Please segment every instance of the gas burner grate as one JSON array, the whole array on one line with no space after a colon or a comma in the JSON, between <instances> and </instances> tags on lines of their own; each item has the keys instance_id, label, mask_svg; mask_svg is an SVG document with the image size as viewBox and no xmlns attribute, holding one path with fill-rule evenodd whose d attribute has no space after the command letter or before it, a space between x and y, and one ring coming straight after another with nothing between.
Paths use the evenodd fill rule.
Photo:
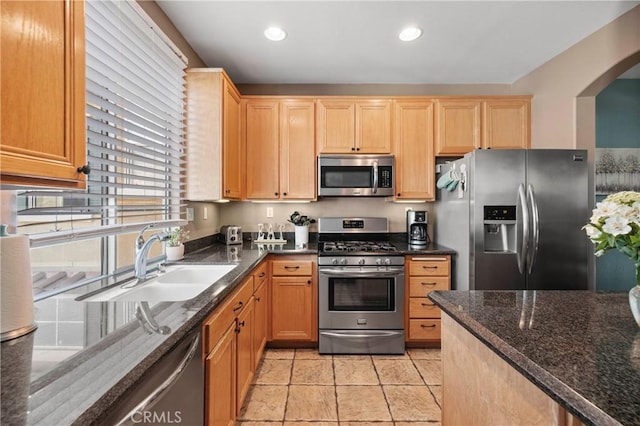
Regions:
<instances>
[{"instance_id":1,"label":"gas burner grate","mask_svg":"<svg viewBox=\"0 0 640 426\"><path fill-rule=\"evenodd\" d=\"M380 241L333 241L331 242L324 242L322 249L323 252L328 253L339 253L361 252L370 253L391 252L395 252L398 250L391 243Z\"/></svg>"}]
</instances>

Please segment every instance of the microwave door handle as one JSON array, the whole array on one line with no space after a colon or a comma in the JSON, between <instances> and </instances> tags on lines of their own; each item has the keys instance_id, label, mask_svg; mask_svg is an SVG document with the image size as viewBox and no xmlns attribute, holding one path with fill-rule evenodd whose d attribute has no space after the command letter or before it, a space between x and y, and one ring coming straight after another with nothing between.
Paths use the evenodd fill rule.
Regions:
<instances>
[{"instance_id":1,"label":"microwave door handle","mask_svg":"<svg viewBox=\"0 0 640 426\"><path fill-rule=\"evenodd\" d=\"M373 194L377 193L379 179L378 176L378 160L374 160L373 163L373 183L372 192Z\"/></svg>"}]
</instances>

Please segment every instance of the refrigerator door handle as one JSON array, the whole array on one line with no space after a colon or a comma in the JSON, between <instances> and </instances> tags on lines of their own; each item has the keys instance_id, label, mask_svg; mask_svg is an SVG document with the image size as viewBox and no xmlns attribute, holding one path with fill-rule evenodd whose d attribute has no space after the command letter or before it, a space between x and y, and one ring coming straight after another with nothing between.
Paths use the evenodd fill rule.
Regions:
<instances>
[{"instance_id":1,"label":"refrigerator door handle","mask_svg":"<svg viewBox=\"0 0 640 426\"><path fill-rule=\"evenodd\" d=\"M527 192L527 196L531 206L532 212L531 211L532 219L533 248L530 253L530 256L528 260L528 274L531 274L536 260L536 256L538 252L539 240L539 214L537 202L535 195L533 186L530 184L528 184Z\"/></svg>"},{"instance_id":2,"label":"refrigerator door handle","mask_svg":"<svg viewBox=\"0 0 640 426\"><path fill-rule=\"evenodd\" d=\"M521 274L525 272L526 268L526 263L529 239L529 225L530 221L529 216L529 212L527 202L527 198L525 193L524 184L520 184L518 188L518 206L521 214L516 216L517 222L522 223L522 240L520 246L516 246L516 256L518 269Z\"/></svg>"}]
</instances>

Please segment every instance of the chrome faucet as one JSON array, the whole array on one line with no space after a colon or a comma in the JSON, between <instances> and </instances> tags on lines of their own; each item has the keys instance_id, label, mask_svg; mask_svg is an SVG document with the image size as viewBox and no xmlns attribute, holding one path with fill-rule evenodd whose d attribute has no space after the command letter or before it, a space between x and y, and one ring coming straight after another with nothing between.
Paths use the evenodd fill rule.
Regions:
<instances>
[{"instance_id":1,"label":"chrome faucet","mask_svg":"<svg viewBox=\"0 0 640 426\"><path fill-rule=\"evenodd\" d=\"M156 225L148 225L142 229L136 239L135 247L136 251L136 255L134 267L136 282L142 282L146 280L147 255L152 244L156 241L165 241L169 239L169 234L165 232L158 232L147 239L146 242L143 235L146 230L155 226Z\"/></svg>"}]
</instances>

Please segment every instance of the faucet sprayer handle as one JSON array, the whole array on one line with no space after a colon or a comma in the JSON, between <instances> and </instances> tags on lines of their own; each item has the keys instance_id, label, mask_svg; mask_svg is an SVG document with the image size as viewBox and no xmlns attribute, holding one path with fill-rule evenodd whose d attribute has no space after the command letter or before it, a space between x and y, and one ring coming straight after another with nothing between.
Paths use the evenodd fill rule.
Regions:
<instances>
[{"instance_id":1,"label":"faucet sprayer handle","mask_svg":"<svg viewBox=\"0 0 640 426\"><path fill-rule=\"evenodd\" d=\"M144 244L145 243L144 234L148 229L155 227L155 224L149 224L151 225L146 225L139 233L136 239L136 240L135 244L136 250L140 250Z\"/></svg>"}]
</instances>

